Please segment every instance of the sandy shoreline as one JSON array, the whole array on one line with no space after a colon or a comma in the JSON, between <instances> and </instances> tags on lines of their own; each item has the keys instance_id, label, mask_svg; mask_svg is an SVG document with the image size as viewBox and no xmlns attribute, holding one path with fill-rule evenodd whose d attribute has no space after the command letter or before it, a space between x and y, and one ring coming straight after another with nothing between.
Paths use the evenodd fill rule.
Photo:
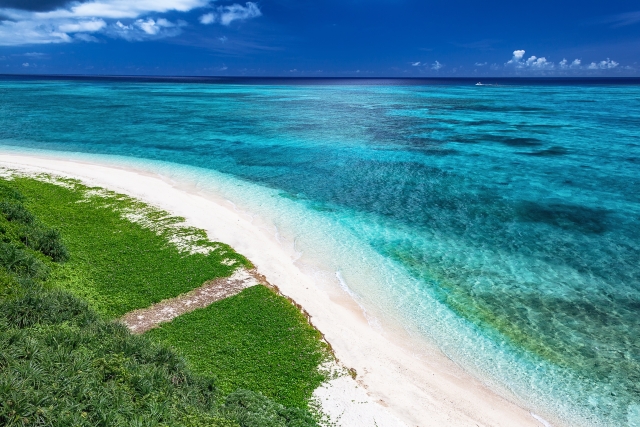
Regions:
<instances>
[{"instance_id":1,"label":"sandy shoreline","mask_svg":"<svg viewBox=\"0 0 640 427\"><path fill-rule=\"evenodd\" d=\"M267 279L303 307L311 316L314 324L331 344L338 358L344 365L358 371L357 384L344 378L319 391L318 395L328 407L332 405L345 413L341 424L347 426L372 426L375 418L378 427L402 425L399 420L407 426L545 426L544 422L536 418L528 411L498 395L441 354L429 354L428 358L415 356L410 350L387 338L369 324L355 303L343 292L340 298L335 297L340 291L328 293L297 266L291 253L282 246L272 234L254 224L250 218L235 211L231 203L198 193L149 171L141 171L87 162L35 155L18 155L14 153L0 153L0 166L21 170L50 173L79 179L91 185L100 186L132 196L187 219L189 224L206 230L211 240L224 242L248 258ZM348 402L362 398L369 402L358 409Z\"/></svg>"}]
</instances>

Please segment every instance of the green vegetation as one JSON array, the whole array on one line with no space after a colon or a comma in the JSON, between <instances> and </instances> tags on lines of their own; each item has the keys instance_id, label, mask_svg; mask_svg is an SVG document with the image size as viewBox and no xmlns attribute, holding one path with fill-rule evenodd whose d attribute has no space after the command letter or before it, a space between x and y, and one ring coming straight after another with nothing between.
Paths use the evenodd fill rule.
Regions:
<instances>
[{"instance_id":1,"label":"green vegetation","mask_svg":"<svg viewBox=\"0 0 640 427\"><path fill-rule=\"evenodd\" d=\"M207 307L179 317L173 321L147 333L151 337L181 350L193 371L216 380L216 384L226 393L240 388L257 391L283 405L305 408L313 392L326 378L316 368L327 358L328 351L321 343L321 334L310 326L300 311L288 301L264 286L254 286L237 295L217 302Z\"/></svg>"},{"instance_id":2,"label":"green vegetation","mask_svg":"<svg viewBox=\"0 0 640 427\"><path fill-rule=\"evenodd\" d=\"M52 271L50 284L63 288L88 301L90 307L109 317L115 318L135 309L149 306L164 299L174 297L198 287L208 280L228 276L240 265L249 267L250 263L225 244L208 242L204 231L179 225L183 220L130 198L100 189L87 187L75 181L67 180L60 185L31 178L15 177L10 186L24 195L24 206L43 222L60 232L71 256L65 264L57 266ZM0 206L7 219L11 217L23 222L34 216L19 209L16 204L7 203Z\"/></svg>"},{"instance_id":3,"label":"green vegetation","mask_svg":"<svg viewBox=\"0 0 640 427\"><path fill-rule=\"evenodd\" d=\"M2 302L0 308L0 424L8 426L41 425L76 426L189 425L185 420L191 420L191 425L232 426L237 424L224 418L214 405L216 390L212 382L192 377L185 368L183 361L172 352L145 339L133 336L122 326L102 321L79 300L66 292L53 292L33 288L20 298Z\"/></svg>"},{"instance_id":4,"label":"green vegetation","mask_svg":"<svg viewBox=\"0 0 640 427\"><path fill-rule=\"evenodd\" d=\"M322 379L317 366L326 354L317 334L293 305L264 287L254 287L231 299L192 313L184 324L181 317L156 334L133 336L120 324L108 319L132 308L138 308L194 288L206 280L230 274L238 264L248 266L248 261L225 246L209 242L201 231L178 226L179 220L128 198L111 193L91 194L96 191L70 181L64 186L20 177L10 181L0 180L0 396L0 425L15 426L41 425L60 426L312 427L318 424L305 407L312 390ZM199 355L193 343L172 342L177 352L155 337L168 342L182 323L193 336L197 324L216 336L214 341L203 335ZM183 247L176 235L193 247L214 249L207 254L193 253ZM145 214L145 222L136 217L133 222L123 217L134 209ZM206 363L215 363L215 369L207 370ZM277 402L258 392L275 396ZM211 326L220 321L220 330ZM188 364L180 353L188 355Z\"/></svg>"}]
</instances>

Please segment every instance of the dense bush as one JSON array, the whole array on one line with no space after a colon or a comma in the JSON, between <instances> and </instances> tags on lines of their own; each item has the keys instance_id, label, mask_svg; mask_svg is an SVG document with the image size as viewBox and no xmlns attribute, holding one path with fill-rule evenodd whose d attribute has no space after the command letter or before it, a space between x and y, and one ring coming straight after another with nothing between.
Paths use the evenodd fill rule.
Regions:
<instances>
[{"instance_id":1,"label":"dense bush","mask_svg":"<svg viewBox=\"0 0 640 427\"><path fill-rule=\"evenodd\" d=\"M11 242L8 243L0 242L0 266L20 277L22 277L39 280L44 280L48 274L49 269L45 263L26 250Z\"/></svg>"},{"instance_id":2,"label":"dense bush","mask_svg":"<svg viewBox=\"0 0 640 427\"><path fill-rule=\"evenodd\" d=\"M228 396L224 405L216 403L220 396L212 380L194 376L189 373L182 358L166 347L155 344L144 337L132 336L125 327L117 323L104 321L88 309L85 303L65 292L31 289L24 296L0 303L0 425L14 426L33 425L76 426L140 426L279 427L310 427L318 425L307 411L295 408L287 408L253 392L239 391Z\"/></svg>"},{"instance_id":3,"label":"dense bush","mask_svg":"<svg viewBox=\"0 0 640 427\"><path fill-rule=\"evenodd\" d=\"M25 227L20 234L20 239L26 246L38 251L39 251L48 256L55 262L62 262L68 260L69 256L68 252L65 246L62 242L61 236L58 230L37 225L35 226Z\"/></svg>"},{"instance_id":4,"label":"dense bush","mask_svg":"<svg viewBox=\"0 0 640 427\"><path fill-rule=\"evenodd\" d=\"M190 376L184 367L183 361L172 352L163 347L155 346L146 339L133 336L121 325L103 322L85 312L80 326L64 322L27 328L12 327L12 316L2 316L0 330L0 425L113 426L147 425L182 425L179 419L191 415L192 419L213 418L216 414L216 388L211 382ZM48 303L36 309L30 306L34 299L24 299L14 304L23 308L14 311L39 314L29 318L53 322L69 318L66 311L57 316L48 312L48 308L62 305L70 299L61 292L50 296Z\"/></svg>"},{"instance_id":5,"label":"dense bush","mask_svg":"<svg viewBox=\"0 0 640 427\"><path fill-rule=\"evenodd\" d=\"M33 214L22 204L23 196L15 190L3 184L0 188L0 211L8 222L16 224L12 230L16 237L29 248L40 252L49 257L56 262L66 261L69 256L68 252L62 241L59 231L46 226L38 222ZM8 230L3 228L2 232L6 234Z\"/></svg>"},{"instance_id":6,"label":"dense bush","mask_svg":"<svg viewBox=\"0 0 640 427\"><path fill-rule=\"evenodd\" d=\"M21 202L17 201L9 201L5 200L0 202L0 210L8 221L12 221L19 222L25 224L32 224L34 221L34 216L23 206Z\"/></svg>"}]
</instances>

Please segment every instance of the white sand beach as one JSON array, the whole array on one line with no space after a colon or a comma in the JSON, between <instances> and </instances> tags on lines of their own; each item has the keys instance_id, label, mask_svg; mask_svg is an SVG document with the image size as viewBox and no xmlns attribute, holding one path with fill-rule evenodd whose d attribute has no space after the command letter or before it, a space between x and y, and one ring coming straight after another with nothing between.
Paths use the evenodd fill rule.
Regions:
<instances>
[{"instance_id":1,"label":"white sand beach","mask_svg":"<svg viewBox=\"0 0 640 427\"><path fill-rule=\"evenodd\" d=\"M103 187L132 196L186 219L189 224L206 230L210 239L228 244L251 261L262 275L285 295L297 302L310 314L312 322L324 335L342 364L357 371L357 378L341 377L320 388L315 394L325 411L343 426L413 427L442 426L544 426L550 424L492 390L435 349L427 354L418 355L400 340L391 339L369 324L357 304L338 286L329 292L313 277L304 273L291 254L268 229L258 226L251 216L238 212L230 202L190 189L188 183L177 183L151 171L135 170L117 166L65 159L63 154L53 157L5 152L0 154L0 166L26 171L43 172L79 179L88 184Z\"/></svg>"}]
</instances>

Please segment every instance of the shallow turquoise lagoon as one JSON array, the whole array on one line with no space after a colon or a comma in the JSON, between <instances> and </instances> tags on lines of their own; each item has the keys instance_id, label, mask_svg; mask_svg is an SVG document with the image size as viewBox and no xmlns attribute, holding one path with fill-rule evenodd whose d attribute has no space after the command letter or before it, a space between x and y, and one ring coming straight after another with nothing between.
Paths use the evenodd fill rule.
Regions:
<instances>
[{"instance_id":1,"label":"shallow turquoise lagoon","mask_svg":"<svg viewBox=\"0 0 640 427\"><path fill-rule=\"evenodd\" d=\"M535 412L571 425L640 426L640 86L540 85L477 86L327 85L231 85L89 81L0 81L0 144L7 147L83 153L92 156L119 155L141 163L171 165L227 190L225 197L252 198L254 207L295 238L298 249L320 259L341 276L364 307L379 316L393 317L432 341L463 366L523 400ZM324 242L317 235L319 230L329 231ZM227 185L212 182L223 175Z\"/></svg>"}]
</instances>

